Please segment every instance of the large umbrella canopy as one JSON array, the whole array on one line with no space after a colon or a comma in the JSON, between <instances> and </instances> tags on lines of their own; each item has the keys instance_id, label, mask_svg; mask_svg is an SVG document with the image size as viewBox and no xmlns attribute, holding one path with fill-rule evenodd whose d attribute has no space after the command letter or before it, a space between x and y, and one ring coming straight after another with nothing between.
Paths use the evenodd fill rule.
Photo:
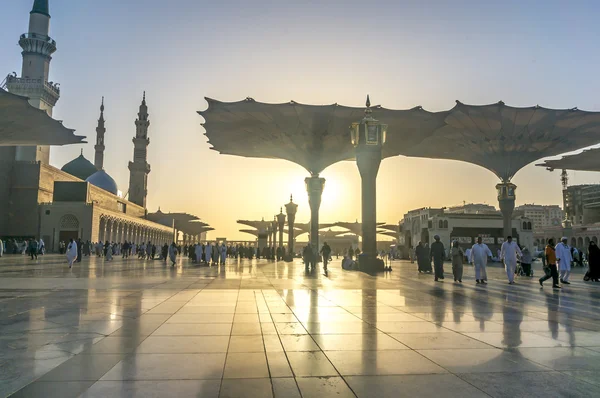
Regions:
<instances>
[{"instance_id":1,"label":"large umbrella canopy","mask_svg":"<svg viewBox=\"0 0 600 398\"><path fill-rule=\"evenodd\" d=\"M246 220L237 220L237 223L240 224L249 226L258 230L266 230L270 223L266 221L265 222L264 219L260 221Z\"/></svg>"},{"instance_id":2,"label":"large umbrella canopy","mask_svg":"<svg viewBox=\"0 0 600 398\"><path fill-rule=\"evenodd\" d=\"M27 97L19 96L0 89L0 146L10 146L21 145L25 146L44 145L63 145L84 143L85 136L78 136L73 134L75 130L64 127L62 123L50 117L45 111L35 108L29 104Z\"/></svg>"},{"instance_id":3,"label":"large umbrella canopy","mask_svg":"<svg viewBox=\"0 0 600 398\"><path fill-rule=\"evenodd\" d=\"M305 105L293 101L279 104L260 103L250 98L236 102L223 102L206 97L208 108L204 111L197 112L206 120L203 125L212 148L220 153L247 157L284 159L299 164L313 175L317 175L327 167L342 160L350 160L354 158L354 148L351 143L349 128L353 122L360 122L364 116L364 109L337 105ZM387 142L383 149L383 157L396 156L404 150L420 143L444 123L445 112L431 113L419 107L408 110L391 110L376 106L371 108L373 117L388 125Z\"/></svg>"},{"instance_id":4,"label":"large umbrella canopy","mask_svg":"<svg viewBox=\"0 0 600 398\"><path fill-rule=\"evenodd\" d=\"M457 101L456 106L447 113L444 126L440 128L418 145L404 148L400 153L407 156L458 160L479 165L493 172L503 181L509 181L523 167L536 160L586 147L600 142L600 113L583 111L575 109L555 110L537 106L522 108L508 106L501 102L489 105L467 105Z\"/></svg>"},{"instance_id":5,"label":"large umbrella canopy","mask_svg":"<svg viewBox=\"0 0 600 398\"><path fill-rule=\"evenodd\" d=\"M338 222L332 225L334 226L346 229L356 235L362 236L362 224L357 221L353 223L349 222ZM378 227L382 225L385 225L385 222L377 222L376 225Z\"/></svg>"},{"instance_id":6,"label":"large umbrella canopy","mask_svg":"<svg viewBox=\"0 0 600 398\"><path fill-rule=\"evenodd\" d=\"M549 170L562 169L586 171L591 171L600 172L600 148L595 148L593 149L589 149L577 154L565 156L557 160L546 160L544 163L536 165L548 168Z\"/></svg>"},{"instance_id":7,"label":"large umbrella canopy","mask_svg":"<svg viewBox=\"0 0 600 398\"><path fill-rule=\"evenodd\" d=\"M298 229L304 233L310 233L310 223L303 223L295 222L294 225L294 229ZM319 229L328 228L329 228L336 225L332 223L320 223L319 225ZM288 225L288 223L285 224Z\"/></svg>"},{"instance_id":8,"label":"large umbrella canopy","mask_svg":"<svg viewBox=\"0 0 600 398\"><path fill-rule=\"evenodd\" d=\"M398 233L400 226L397 224L386 224L384 225L379 225L378 228L390 231L393 231L394 233Z\"/></svg>"},{"instance_id":9,"label":"large umbrella canopy","mask_svg":"<svg viewBox=\"0 0 600 398\"><path fill-rule=\"evenodd\" d=\"M242 229L238 231L250 234L256 237L259 235L258 230L252 229Z\"/></svg>"}]
</instances>

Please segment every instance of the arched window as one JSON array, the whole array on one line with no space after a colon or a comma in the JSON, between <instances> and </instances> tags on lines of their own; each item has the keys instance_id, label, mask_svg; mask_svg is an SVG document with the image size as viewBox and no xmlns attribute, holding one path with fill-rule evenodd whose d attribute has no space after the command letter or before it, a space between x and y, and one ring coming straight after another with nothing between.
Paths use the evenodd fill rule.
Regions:
<instances>
[{"instance_id":1,"label":"arched window","mask_svg":"<svg viewBox=\"0 0 600 398\"><path fill-rule=\"evenodd\" d=\"M79 222L76 216L75 216L71 214L67 214L67 215L62 216L60 220L60 229L63 230L78 230L79 228Z\"/></svg>"},{"instance_id":2,"label":"arched window","mask_svg":"<svg viewBox=\"0 0 600 398\"><path fill-rule=\"evenodd\" d=\"M448 227L448 221L446 220L444 220L443 225L443 227L447 229Z\"/></svg>"},{"instance_id":3,"label":"arched window","mask_svg":"<svg viewBox=\"0 0 600 398\"><path fill-rule=\"evenodd\" d=\"M438 225L440 229L443 228L443 220L439 220Z\"/></svg>"},{"instance_id":4,"label":"arched window","mask_svg":"<svg viewBox=\"0 0 600 398\"><path fill-rule=\"evenodd\" d=\"M527 222L523 222L522 227L523 230L526 230L527 228Z\"/></svg>"},{"instance_id":5,"label":"arched window","mask_svg":"<svg viewBox=\"0 0 600 398\"><path fill-rule=\"evenodd\" d=\"M530 222L527 223L528 230L532 230L532 223Z\"/></svg>"},{"instance_id":6,"label":"arched window","mask_svg":"<svg viewBox=\"0 0 600 398\"><path fill-rule=\"evenodd\" d=\"M598 242L598 238L595 236L594 236L590 239L593 241L597 244Z\"/></svg>"}]
</instances>

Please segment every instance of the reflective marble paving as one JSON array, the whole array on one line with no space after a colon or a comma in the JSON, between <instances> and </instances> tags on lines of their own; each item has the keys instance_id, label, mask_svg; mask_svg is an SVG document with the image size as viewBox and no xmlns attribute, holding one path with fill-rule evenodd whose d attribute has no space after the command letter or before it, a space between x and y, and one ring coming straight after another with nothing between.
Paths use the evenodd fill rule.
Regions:
<instances>
[{"instance_id":1,"label":"reflective marble paving","mask_svg":"<svg viewBox=\"0 0 600 398\"><path fill-rule=\"evenodd\" d=\"M5 256L0 259L0 396L29 397L352 397L587 397L600 395L600 284L583 283L581 270L575 271L572 284L561 291L540 288L536 278L519 278L516 285L508 286L503 269L492 266L488 286L475 285L472 267L466 267L462 284L434 282L431 275L418 275L415 263L394 262L394 272L375 277L341 270L339 261L334 261L328 274L305 274L302 264L273 263L265 260L232 262L223 267L196 267L181 259L174 269L158 261L85 259L70 271L61 256L45 256L34 262L22 256Z\"/></svg>"}]
</instances>

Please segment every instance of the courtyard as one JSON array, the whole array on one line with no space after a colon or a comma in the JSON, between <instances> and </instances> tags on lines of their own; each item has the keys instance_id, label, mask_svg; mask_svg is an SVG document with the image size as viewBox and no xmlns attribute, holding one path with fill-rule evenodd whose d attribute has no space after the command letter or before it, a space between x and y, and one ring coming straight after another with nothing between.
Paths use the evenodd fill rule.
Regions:
<instances>
[{"instance_id":1,"label":"courtyard","mask_svg":"<svg viewBox=\"0 0 600 398\"><path fill-rule=\"evenodd\" d=\"M303 264L253 260L233 261L222 267L198 267L181 258L174 269L157 260L85 258L70 271L63 256L47 255L34 262L25 256L13 255L0 258L0 396L29 397L330 397L517 397L600 396L600 314L600 286L583 282L581 268L574 272L571 285L552 291L550 280L542 290L536 279L543 273L537 263L534 278L519 277L516 285L508 286L504 270L497 265L490 267L488 286L475 285L473 267L467 266L462 284L453 284L448 263L445 283L434 283L432 275L418 274L414 263L393 261L393 272L375 276L340 270L340 260L333 261L328 274L305 274Z\"/></svg>"}]
</instances>

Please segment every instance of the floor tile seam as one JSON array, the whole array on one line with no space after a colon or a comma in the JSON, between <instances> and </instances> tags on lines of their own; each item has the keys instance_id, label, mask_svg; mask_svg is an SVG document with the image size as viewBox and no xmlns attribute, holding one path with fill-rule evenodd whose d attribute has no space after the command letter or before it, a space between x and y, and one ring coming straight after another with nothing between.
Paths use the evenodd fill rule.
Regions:
<instances>
[{"instance_id":1,"label":"floor tile seam","mask_svg":"<svg viewBox=\"0 0 600 398\"><path fill-rule=\"evenodd\" d=\"M225 379L225 372L229 354L229 349L231 345L231 341L233 334L233 322L232 322L230 330L229 338L227 346L227 351L225 354L225 358L220 379L219 392L219 397L221 393L221 392L223 388L223 384ZM234 308L234 315L236 313L239 297L240 296L239 287L237 290L236 300L236 304Z\"/></svg>"},{"instance_id":2,"label":"floor tile seam","mask_svg":"<svg viewBox=\"0 0 600 398\"><path fill-rule=\"evenodd\" d=\"M529 332L524 332L527 333L531 333L541 337L548 338L555 340L561 343L569 344L569 347L583 347L581 348L590 347L597 347L593 345L579 346L581 345L571 345L569 341L566 341L562 340L552 337L545 336L541 333L546 333L551 331L531 331ZM589 330L589 332L597 333L598 334L598 338L600 338L600 333L595 331ZM588 332L587 328L586 330L586 334ZM577 333L577 331L576 331L572 333ZM567 332L562 332L565 333L570 334ZM598 347L600 347L599 343Z\"/></svg>"},{"instance_id":3,"label":"floor tile seam","mask_svg":"<svg viewBox=\"0 0 600 398\"><path fill-rule=\"evenodd\" d=\"M292 366L288 356L288 353L285 348L278 329L274 325L275 329L276 335L283 351L283 355L285 356L286 362L290 370L296 386L297 390L302 398L302 393L298 384L296 372ZM288 309L293 312L287 303L284 301L285 304ZM264 292L265 291L261 290L261 294L262 294L264 299ZM269 311L272 320L274 321L271 312ZM274 390L274 386L271 380L272 389ZM264 342L264 333L263 335L263 344ZM265 348L265 356L266 354L266 346ZM275 322L272 323L275 325ZM269 373L270 375L270 368ZM313 341L314 343L314 338Z\"/></svg>"},{"instance_id":4,"label":"floor tile seam","mask_svg":"<svg viewBox=\"0 0 600 398\"><path fill-rule=\"evenodd\" d=\"M600 385L589 382L586 380L566 373L564 372L569 372L569 370L554 370L553 371L565 376L569 377L581 383L582 382L588 384L588 385L596 388L600 387ZM592 370L589 372L593 372L598 373L598 370ZM571 371L578 371L578 369L572 369L574 370L570 370Z\"/></svg>"}]
</instances>

